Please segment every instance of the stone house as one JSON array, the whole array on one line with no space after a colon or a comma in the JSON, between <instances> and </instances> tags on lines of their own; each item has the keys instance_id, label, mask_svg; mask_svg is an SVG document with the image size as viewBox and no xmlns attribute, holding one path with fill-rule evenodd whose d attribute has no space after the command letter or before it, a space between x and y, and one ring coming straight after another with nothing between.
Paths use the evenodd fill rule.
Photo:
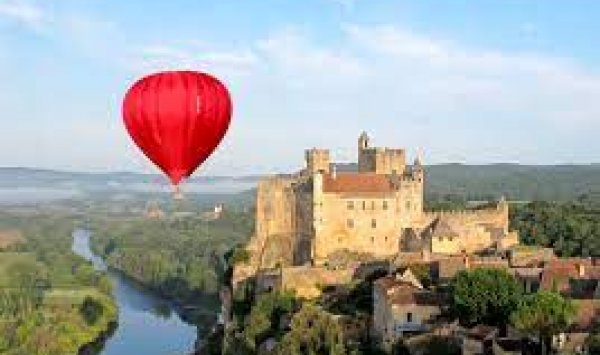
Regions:
<instances>
[{"instance_id":1,"label":"stone house","mask_svg":"<svg viewBox=\"0 0 600 355\"><path fill-rule=\"evenodd\" d=\"M540 277L540 288L547 290L555 290L566 296L577 299L583 299L598 298L600 295L599 285L600 277L600 265L597 265L597 261L590 258L561 258L552 260L545 265Z\"/></svg>"},{"instance_id":2,"label":"stone house","mask_svg":"<svg viewBox=\"0 0 600 355\"><path fill-rule=\"evenodd\" d=\"M376 280L373 287L373 331L375 338L387 345L391 344L400 337L430 331L433 327L437 318L442 314L443 301L439 295L424 288L409 269L407 269L401 274L392 275Z\"/></svg>"}]
</instances>

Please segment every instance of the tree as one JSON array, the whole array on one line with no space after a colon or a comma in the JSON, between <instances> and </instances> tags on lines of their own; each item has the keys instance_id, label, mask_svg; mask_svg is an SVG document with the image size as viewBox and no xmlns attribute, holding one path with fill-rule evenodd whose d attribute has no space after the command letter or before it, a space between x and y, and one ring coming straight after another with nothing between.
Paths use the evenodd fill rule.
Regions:
<instances>
[{"instance_id":1,"label":"tree","mask_svg":"<svg viewBox=\"0 0 600 355\"><path fill-rule=\"evenodd\" d=\"M572 302L562 297L559 293L548 291L541 291L533 295L528 296L519 306L517 310L511 315L511 322L516 328L525 333L537 336L539 340L542 354L548 353L548 349L552 336L557 334L567 328L575 315L576 309Z\"/></svg>"},{"instance_id":2,"label":"tree","mask_svg":"<svg viewBox=\"0 0 600 355\"><path fill-rule=\"evenodd\" d=\"M470 271L460 271L452 283L453 299L453 310L458 316L462 324L473 325L482 323L499 326L504 331L510 315L517 307L522 295L522 288L515 278L505 270L497 269L478 268Z\"/></svg>"},{"instance_id":3,"label":"tree","mask_svg":"<svg viewBox=\"0 0 600 355\"><path fill-rule=\"evenodd\" d=\"M462 354L462 349L460 344L455 340L451 338L436 335L432 335L427 337L421 341L417 342L414 346L415 353L426 355L458 355Z\"/></svg>"},{"instance_id":4,"label":"tree","mask_svg":"<svg viewBox=\"0 0 600 355\"><path fill-rule=\"evenodd\" d=\"M341 328L331 315L313 305L307 303L294 316L292 320L291 329L283 338L277 349L277 354L318 355L316 354L331 355L342 355L347 354L343 339L343 333Z\"/></svg>"},{"instance_id":5,"label":"tree","mask_svg":"<svg viewBox=\"0 0 600 355\"><path fill-rule=\"evenodd\" d=\"M276 291L259 295L250 313L246 318L244 327L243 336L247 344L248 348L255 350L263 341L270 337L275 335L282 328L280 322L283 316L292 312L296 307L296 301L292 293L284 291L283 292Z\"/></svg>"},{"instance_id":6,"label":"tree","mask_svg":"<svg viewBox=\"0 0 600 355\"><path fill-rule=\"evenodd\" d=\"M586 345L588 349L588 353L591 354L600 354L600 334L591 334L586 341Z\"/></svg>"},{"instance_id":7,"label":"tree","mask_svg":"<svg viewBox=\"0 0 600 355\"><path fill-rule=\"evenodd\" d=\"M90 296L86 296L84 300L79 309L80 313L83 317L88 325L94 325L103 313L104 309L103 305L98 301Z\"/></svg>"}]
</instances>

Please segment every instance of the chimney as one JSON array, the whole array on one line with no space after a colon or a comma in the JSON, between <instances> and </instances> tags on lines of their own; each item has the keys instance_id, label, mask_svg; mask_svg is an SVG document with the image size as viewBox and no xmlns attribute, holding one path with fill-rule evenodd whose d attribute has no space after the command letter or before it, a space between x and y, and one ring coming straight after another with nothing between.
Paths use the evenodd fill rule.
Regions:
<instances>
[{"instance_id":1,"label":"chimney","mask_svg":"<svg viewBox=\"0 0 600 355\"><path fill-rule=\"evenodd\" d=\"M584 277L585 275L585 265L582 263L577 263L577 268L578 276L580 277Z\"/></svg>"}]
</instances>

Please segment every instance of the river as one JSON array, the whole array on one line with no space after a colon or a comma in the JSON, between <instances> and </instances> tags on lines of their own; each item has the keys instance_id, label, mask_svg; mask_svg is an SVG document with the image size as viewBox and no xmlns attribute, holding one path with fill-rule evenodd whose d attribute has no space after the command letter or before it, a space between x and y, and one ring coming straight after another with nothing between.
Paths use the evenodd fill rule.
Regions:
<instances>
[{"instance_id":1,"label":"river","mask_svg":"<svg viewBox=\"0 0 600 355\"><path fill-rule=\"evenodd\" d=\"M126 277L117 271L108 269L108 274L113 282L113 293L119 310L118 315L118 325L115 331L105 342L100 354L107 355L128 355L133 354L156 355L180 355L189 354L193 351L197 333L196 327L183 321L171 303L158 297ZM72 248L75 253L92 262L97 269L106 270L107 268L103 260L92 252L90 246L90 232L83 229L74 230Z\"/></svg>"}]
</instances>

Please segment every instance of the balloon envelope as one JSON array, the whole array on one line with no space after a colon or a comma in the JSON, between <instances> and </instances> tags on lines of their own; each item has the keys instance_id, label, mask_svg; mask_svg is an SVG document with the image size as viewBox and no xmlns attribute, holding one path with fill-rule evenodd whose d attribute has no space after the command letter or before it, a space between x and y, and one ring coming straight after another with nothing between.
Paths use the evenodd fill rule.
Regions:
<instances>
[{"instance_id":1,"label":"balloon envelope","mask_svg":"<svg viewBox=\"0 0 600 355\"><path fill-rule=\"evenodd\" d=\"M124 122L127 130L135 143L153 163L157 165L169 178L173 185L177 185L183 178L188 177L205 161L216 148L224 136L230 123L232 107L230 96L224 85L215 78L207 74L189 71L171 71L152 74L137 81L129 90L124 98L122 110Z\"/></svg>"}]
</instances>

